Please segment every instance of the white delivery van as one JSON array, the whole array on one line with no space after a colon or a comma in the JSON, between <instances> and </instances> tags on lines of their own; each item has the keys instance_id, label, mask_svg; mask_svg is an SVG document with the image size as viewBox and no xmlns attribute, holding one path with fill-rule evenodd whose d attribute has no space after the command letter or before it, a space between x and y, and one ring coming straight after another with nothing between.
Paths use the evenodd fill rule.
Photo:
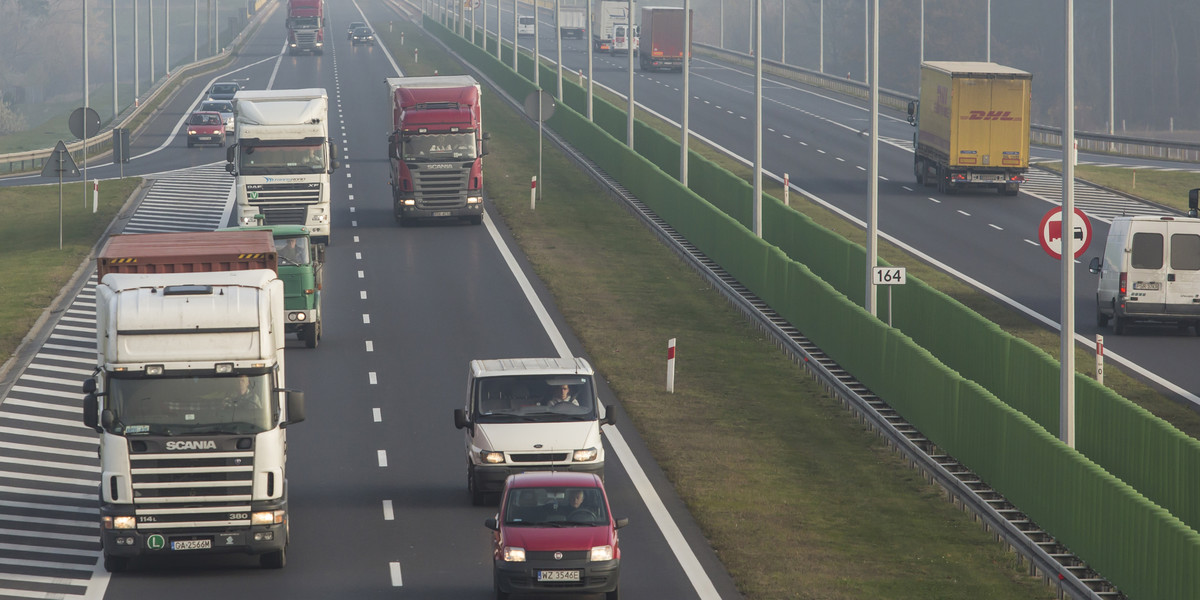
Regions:
<instances>
[{"instance_id":1,"label":"white delivery van","mask_svg":"<svg viewBox=\"0 0 1200 600\"><path fill-rule=\"evenodd\" d=\"M474 505L482 505L488 494L501 491L508 475L529 471L575 471L593 473L603 478L604 454L600 426L614 424L613 407L601 405L596 392L592 367L584 358L514 358L470 361L465 408L454 410L454 426L465 431L468 490Z\"/></svg>"},{"instance_id":2,"label":"white delivery van","mask_svg":"<svg viewBox=\"0 0 1200 600\"><path fill-rule=\"evenodd\" d=\"M535 16L519 16L518 21L517 32L519 36L529 35L530 36L535 35Z\"/></svg>"},{"instance_id":3,"label":"white delivery van","mask_svg":"<svg viewBox=\"0 0 1200 600\"><path fill-rule=\"evenodd\" d=\"M1172 322L1183 328L1190 326L1200 336L1200 219L1168 216L1121 216L1113 219L1105 245L1103 256L1093 258L1088 268L1091 272L1100 275L1097 290L1097 325L1103 327L1111 321L1114 334L1122 335L1130 323L1137 321Z\"/></svg>"}]
</instances>

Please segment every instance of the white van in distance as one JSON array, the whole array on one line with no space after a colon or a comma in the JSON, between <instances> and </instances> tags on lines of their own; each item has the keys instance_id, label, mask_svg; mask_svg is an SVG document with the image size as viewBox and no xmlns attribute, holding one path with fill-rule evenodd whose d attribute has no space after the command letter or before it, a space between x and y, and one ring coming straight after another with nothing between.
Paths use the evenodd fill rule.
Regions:
<instances>
[{"instance_id":1,"label":"white van in distance","mask_svg":"<svg viewBox=\"0 0 1200 600\"><path fill-rule=\"evenodd\" d=\"M1088 270L1100 276L1097 289L1097 325L1103 327L1111 321L1114 335L1125 334L1128 324L1139 321L1176 323L1180 329L1190 327L1200 336L1200 218L1160 216L1121 216L1113 219L1105 245L1103 257L1096 257L1091 260ZM1199 190L1191 190L1189 205L1195 210Z\"/></svg>"},{"instance_id":2,"label":"white van in distance","mask_svg":"<svg viewBox=\"0 0 1200 600\"><path fill-rule=\"evenodd\" d=\"M526 35L531 36L535 35L535 16L519 16L518 19L517 33L520 37Z\"/></svg>"},{"instance_id":3,"label":"white van in distance","mask_svg":"<svg viewBox=\"0 0 1200 600\"><path fill-rule=\"evenodd\" d=\"M614 424L614 407L602 405L596 393L593 369L584 358L519 358L513 359L472 360L469 364L466 408L454 410L455 427L465 430L468 490L473 504L482 506L487 495L501 491L509 475L529 471L577 471L604 476L604 454L600 426Z\"/></svg>"}]
</instances>

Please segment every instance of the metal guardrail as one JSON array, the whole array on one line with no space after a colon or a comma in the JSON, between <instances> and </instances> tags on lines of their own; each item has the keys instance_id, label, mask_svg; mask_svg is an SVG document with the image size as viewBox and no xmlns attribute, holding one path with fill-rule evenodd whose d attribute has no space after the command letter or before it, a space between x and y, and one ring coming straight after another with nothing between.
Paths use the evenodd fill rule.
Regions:
<instances>
[{"instance_id":1,"label":"metal guardrail","mask_svg":"<svg viewBox=\"0 0 1200 600\"><path fill-rule=\"evenodd\" d=\"M1200 163L1200 143L1179 142L1136 137L1076 131L1075 138L1078 150L1093 153L1150 159ZM763 72L852 96L865 99L869 97L869 86L864 83L763 58ZM708 44L693 42L698 52L746 66L752 66L755 58L751 55L729 50ZM1031 144L1048 147L1062 147L1062 128L1031 124ZM917 97L881 88L879 95L880 105L902 112L907 112L907 104Z\"/></svg>"},{"instance_id":2,"label":"metal guardrail","mask_svg":"<svg viewBox=\"0 0 1200 600\"><path fill-rule=\"evenodd\" d=\"M127 108L116 116L112 121L93 137L88 138L86 151L89 157L103 149L111 148L113 129L123 127L144 113L165 90L170 90L175 81L189 77L204 71L208 66L225 60L239 48L251 31L261 23L271 11L265 6L256 11L255 15L222 52L202 60L178 67L171 74L155 83L144 99L138 99L134 106ZM5 154L0 154L0 176L21 173L26 173L40 170L53 151L53 147ZM77 161L82 158L84 151L84 141L79 139L66 143L67 150ZM274 4L275 0L270 0L267 4Z\"/></svg>"}]
</instances>

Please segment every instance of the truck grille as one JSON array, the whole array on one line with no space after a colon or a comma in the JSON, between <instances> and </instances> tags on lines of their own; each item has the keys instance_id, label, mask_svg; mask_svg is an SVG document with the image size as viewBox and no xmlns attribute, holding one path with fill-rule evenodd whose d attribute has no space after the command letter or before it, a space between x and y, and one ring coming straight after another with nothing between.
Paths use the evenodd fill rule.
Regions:
<instances>
[{"instance_id":1,"label":"truck grille","mask_svg":"<svg viewBox=\"0 0 1200 600\"><path fill-rule=\"evenodd\" d=\"M466 194L471 167L473 163L452 163L450 168L429 168L435 164L445 166L446 163L423 164L418 163L409 165L414 180L415 198L418 208L427 209L444 209L461 208L466 206Z\"/></svg>"},{"instance_id":2,"label":"truck grille","mask_svg":"<svg viewBox=\"0 0 1200 600\"><path fill-rule=\"evenodd\" d=\"M281 225L292 224L305 225L307 217L307 209L305 205L269 205L260 207L260 212L265 216L265 225Z\"/></svg>"},{"instance_id":3,"label":"truck grille","mask_svg":"<svg viewBox=\"0 0 1200 600\"><path fill-rule=\"evenodd\" d=\"M258 206L268 206L274 204L316 204L320 202L322 189L320 182L305 182L303 183L260 184L252 184L246 185L246 195L249 203Z\"/></svg>"},{"instance_id":4,"label":"truck grille","mask_svg":"<svg viewBox=\"0 0 1200 600\"><path fill-rule=\"evenodd\" d=\"M191 451L161 454L156 449L143 453L131 452L130 457L135 510L138 530L190 529L212 527L249 526L254 472L254 450L241 450Z\"/></svg>"},{"instance_id":5,"label":"truck grille","mask_svg":"<svg viewBox=\"0 0 1200 600\"><path fill-rule=\"evenodd\" d=\"M316 39L316 32L309 30L297 30L295 33L295 39L298 45L304 47L314 46Z\"/></svg>"}]
</instances>

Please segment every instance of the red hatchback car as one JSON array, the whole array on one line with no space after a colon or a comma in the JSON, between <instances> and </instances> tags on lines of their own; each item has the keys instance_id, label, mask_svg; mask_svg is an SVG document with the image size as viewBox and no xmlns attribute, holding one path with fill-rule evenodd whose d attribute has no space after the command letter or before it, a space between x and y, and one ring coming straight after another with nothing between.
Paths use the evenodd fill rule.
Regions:
<instances>
[{"instance_id":1,"label":"red hatchback car","mask_svg":"<svg viewBox=\"0 0 1200 600\"><path fill-rule=\"evenodd\" d=\"M602 481L596 474L576 472L539 472L517 473L507 478L497 516L486 521L484 525L493 530L494 584L497 600L506 600L511 593L605 593L607 600L618 600L620 553L617 530L629 524L627 518L613 519Z\"/></svg>"},{"instance_id":2,"label":"red hatchback car","mask_svg":"<svg viewBox=\"0 0 1200 600\"><path fill-rule=\"evenodd\" d=\"M214 112L197 111L192 113L186 121L187 141L189 147L202 143L215 144L219 146L225 146L225 125L220 113Z\"/></svg>"}]
</instances>

